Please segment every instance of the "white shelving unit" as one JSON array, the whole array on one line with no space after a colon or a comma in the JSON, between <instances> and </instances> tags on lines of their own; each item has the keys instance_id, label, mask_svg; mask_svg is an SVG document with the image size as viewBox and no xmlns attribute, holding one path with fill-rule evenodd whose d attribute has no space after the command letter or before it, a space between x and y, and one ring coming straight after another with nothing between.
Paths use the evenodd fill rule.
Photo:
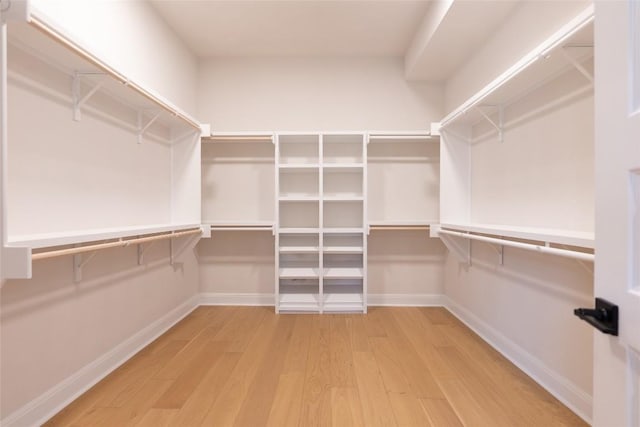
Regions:
<instances>
[{"instance_id":1,"label":"white shelving unit","mask_svg":"<svg viewBox=\"0 0 640 427\"><path fill-rule=\"evenodd\" d=\"M61 33L33 14L24 22L12 21L8 26L7 53L7 103L11 113L1 125L7 129L7 138L2 138L3 150L11 155L10 164L29 164L30 168L10 168L3 183L3 205L7 207L6 231L3 235L3 278L31 278L32 249L41 249L33 259L45 258L44 252L63 254L56 246L94 244L90 247L114 246L113 240L149 239L191 230L194 238L200 226L200 136L207 127L165 99L132 80ZM56 132L56 144L51 143L51 131Z\"/></svg>"},{"instance_id":2,"label":"white shelving unit","mask_svg":"<svg viewBox=\"0 0 640 427\"><path fill-rule=\"evenodd\" d=\"M543 248L553 246L565 251L565 247L577 247L573 254L576 259L593 259L592 250L594 246L593 213L593 104L593 6L586 9L551 37L511 66L501 75L445 117L441 123L441 184L440 215L442 234L435 229L433 235L441 237L447 246L463 260L468 260L470 241L475 240L498 244L504 239L506 245L521 247L522 240L531 241L531 249L551 253ZM571 250L556 254L572 257Z\"/></svg>"},{"instance_id":3,"label":"white shelving unit","mask_svg":"<svg viewBox=\"0 0 640 427\"><path fill-rule=\"evenodd\" d=\"M365 165L366 147L363 133L311 133L307 134L281 133L276 136L276 185L277 199L276 216L276 311L312 311L319 312L350 311L366 312L366 240L364 235L365 189L366 170Z\"/></svg>"}]
</instances>

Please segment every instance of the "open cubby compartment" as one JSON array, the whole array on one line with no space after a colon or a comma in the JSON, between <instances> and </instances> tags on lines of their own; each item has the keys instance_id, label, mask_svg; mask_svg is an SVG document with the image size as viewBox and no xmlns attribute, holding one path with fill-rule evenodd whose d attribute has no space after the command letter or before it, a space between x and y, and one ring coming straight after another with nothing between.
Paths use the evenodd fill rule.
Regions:
<instances>
[{"instance_id":1,"label":"open cubby compartment","mask_svg":"<svg viewBox=\"0 0 640 427\"><path fill-rule=\"evenodd\" d=\"M367 185L367 214L370 223L397 224L438 222L439 214L440 182L440 144L438 138L423 140L409 141L402 139L385 139L368 145Z\"/></svg>"},{"instance_id":2,"label":"open cubby compartment","mask_svg":"<svg viewBox=\"0 0 640 427\"><path fill-rule=\"evenodd\" d=\"M281 201L279 205L279 225L281 229L286 229L290 228L297 229L318 229L320 224L319 217L319 201Z\"/></svg>"},{"instance_id":3,"label":"open cubby compartment","mask_svg":"<svg viewBox=\"0 0 640 427\"><path fill-rule=\"evenodd\" d=\"M323 162L325 165L340 164L363 164L364 142L364 134L323 134Z\"/></svg>"},{"instance_id":4,"label":"open cubby compartment","mask_svg":"<svg viewBox=\"0 0 640 427\"><path fill-rule=\"evenodd\" d=\"M320 139L319 135L308 135L278 134L279 163L284 166L307 165L318 165L320 161L319 155L320 151L319 143Z\"/></svg>"},{"instance_id":5,"label":"open cubby compartment","mask_svg":"<svg viewBox=\"0 0 640 427\"><path fill-rule=\"evenodd\" d=\"M288 253L319 253L319 233L313 234L279 234L279 251L281 254Z\"/></svg>"},{"instance_id":6,"label":"open cubby compartment","mask_svg":"<svg viewBox=\"0 0 640 427\"><path fill-rule=\"evenodd\" d=\"M323 220L325 229L362 229L364 220L363 217L363 201L333 201L325 200L323 203L324 216Z\"/></svg>"},{"instance_id":7,"label":"open cubby compartment","mask_svg":"<svg viewBox=\"0 0 640 427\"><path fill-rule=\"evenodd\" d=\"M216 141L202 144L202 219L203 223L222 224L254 224L273 222L275 208L274 165L274 146L267 142L259 142Z\"/></svg>"},{"instance_id":8,"label":"open cubby compartment","mask_svg":"<svg viewBox=\"0 0 640 427\"><path fill-rule=\"evenodd\" d=\"M341 254L323 253L323 259L324 277L334 279L362 279L363 275L363 254Z\"/></svg>"},{"instance_id":9,"label":"open cubby compartment","mask_svg":"<svg viewBox=\"0 0 640 427\"><path fill-rule=\"evenodd\" d=\"M362 283L354 283L349 281L339 280L329 280L325 279L323 287L323 311L328 312L361 311L365 308Z\"/></svg>"},{"instance_id":10,"label":"open cubby compartment","mask_svg":"<svg viewBox=\"0 0 640 427\"><path fill-rule=\"evenodd\" d=\"M364 237L363 233L342 234L343 233L326 233L323 237L323 250L324 254L362 254L364 250Z\"/></svg>"},{"instance_id":11,"label":"open cubby compartment","mask_svg":"<svg viewBox=\"0 0 640 427\"><path fill-rule=\"evenodd\" d=\"M281 169L279 179L279 192L280 198L319 198L319 169Z\"/></svg>"},{"instance_id":12,"label":"open cubby compartment","mask_svg":"<svg viewBox=\"0 0 640 427\"><path fill-rule=\"evenodd\" d=\"M316 253L281 253L279 256L278 261L281 270L290 268L295 269L309 269L313 270L314 277L318 277L318 269L320 266L320 254ZM305 272L305 277L309 276Z\"/></svg>"},{"instance_id":13,"label":"open cubby compartment","mask_svg":"<svg viewBox=\"0 0 640 427\"><path fill-rule=\"evenodd\" d=\"M323 195L324 199L334 199L338 200L343 199L359 199L363 198L363 174L364 172L362 168L353 168L351 169L324 169L323 174Z\"/></svg>"},{"instance_id":14,"label":"open cubby compartment","mask_svg":"<svg viewBox=\"0 0 640 427\"><path fill-rule=\"evenodd\" d=\"M183 113L145 92L131 80L131 85L123 85L121 75L110 72L26 23L12 22L9 29L8 63L8 164L13 165L31 165L27 167L9 167L6 181L8 241L27 241L37 234L38 241L57 240L71 244L84 241L86 235L143 229L161 229L201 223L200 126Z\"/></svg>"},{"instance_id":15,"label":"open cubby compartment","mask_svg":"<svg viewBox=\"0 0 640 427\"><path fill-rule=\"evenodd\" d=\"M280 282L278 297L278 309L281 311L319 311L320 305L319 280L294 279L290 280L281 279Z\"/></svg>"}]
</instances>

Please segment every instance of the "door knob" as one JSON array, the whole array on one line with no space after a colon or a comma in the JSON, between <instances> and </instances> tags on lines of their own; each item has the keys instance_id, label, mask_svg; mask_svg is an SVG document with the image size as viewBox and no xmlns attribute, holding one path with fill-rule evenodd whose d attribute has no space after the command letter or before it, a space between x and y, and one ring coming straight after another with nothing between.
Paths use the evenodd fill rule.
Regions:
<instances>
[{"instance_id":1,"label":"door knob","mask_svg":"<svg viewBox=\"0 0 640 427\"><path fill-rule=\"evenodd\" d=\"M618 306L607 301L601 298L596 298L595 303L595 309L589 308L578 308L574 310L574 315L587 322L605 334L618 335Z\"/></svg>"}]
</instances>

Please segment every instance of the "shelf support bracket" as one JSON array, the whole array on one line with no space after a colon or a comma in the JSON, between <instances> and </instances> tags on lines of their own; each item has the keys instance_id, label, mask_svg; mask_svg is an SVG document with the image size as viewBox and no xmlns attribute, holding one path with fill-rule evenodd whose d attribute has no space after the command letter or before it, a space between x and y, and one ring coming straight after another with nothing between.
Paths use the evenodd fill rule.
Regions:
<instances>
[{"instance_id":1,"label":"shelf support bracket","mask_svg":"<svg viewBox=\"0 0 640 427\"><path fill-rule=\"evenodd\" d=\"M146 245L142 243L137 245L137 249L138 265L142 265L144 262L144 253L156 242L152 241L147 244Z\"/></svg>"},{"instance_id":2,"label":"shelf support bracket","mask_svg":"<svg viewBox=\"0 0 640 427\"><path fill-rule=\"evenodd\" d=\"M148 130L151 125L160 117L162 111L157 111L153 117L145 124L143 124L144 118L142 112L138 112L138 132L137 139L138 145L142 143L144 133Z\"/></svg>"},{"instance_id":3,"label":"shelf support bracket","mask_svg":"<svg viewBox=\"0 0 640 427\"><path fill-rule=\"evenodd\" d=\"M569 49L586 48L593 46L564 46L561 50L563 55L570 63L572 65L591 83L593 84L594 80L594 76L571 55L567 52Z\"/></svg>"},{"instance_id":4,"label":"shelf support bracket","mask_svg":"<svg viewBox=\"0 0 640 427\"><path fill-rule=\"evenodd\" d=\"M501 105L499 106L490 106L498 109L498 123L491 119L491 118L488 114L484 112L480 105L475 107L480 114L497 130L498 134L499 142L503 143L503 113L504 109Z\"/></svg>"},{"instance_id":5,"label":"shelf support bracket","mask_svg":"<svg viewBox=\"0 0 640 427\"><path fill-rule=\"evenodd\" d=\"M472 261L471 256L471 239L464 239L467 241L462 243L460 238L442 234L439 233L441 227L435 224L430 226L430 237L439 237L448 249L458 260L460 262L471 266Z\"/></svg>"},{"instance_id":6,"label":"shelf support bracket","mask_svg":"<svg viewBox=\"0 0 640 427\"><path fill-rule=\"evenodd\" d=\"M73 256L74 281L76 284L82 280L82 270L85 265L97 255L97 250L93 252L89 253L89 255L84 258L82 254L77 254Z\"/></svg>"},{"instance_id":7,"label":"shelf support bracket","mask_svg":"<svg viewBox=\"0 0 640 427\"><path fill-rule=\"evenodd\" d=\"M169 239L170 247L170 263L172 266L178 263L178 259L189 247L193 248L199 240L201 236L199 235L191 235L193 236L188 236L186 241L181 247L177 248L175 242L174 243L175 238Z\"/></svg>"},{"instance_id":8,"label":"shelf support bracket","mask_svg":"<svg viewBox=\"0 0 640 427\"><path fill-rule=\"evenodd\" d=\"M498 256L499 265L504 265L504 245L497 245L489 244L490 247L495 251Z\"/></svg>"},{"instance_id":9,"label":"shelf support bracket","mask_svg":"<svg viewBox=\"0 0 640 427\"><path fill-rule=\"evenodd\" d=\"M104 81L100 81L83 96L81 93L81 80L84 75L99 75L103 77L104 73L87 73L75 72L73 77L72 86L73 110L73 117L74 121L81 121L81 108L105 83Z\"/></svg>"}]
</instances>

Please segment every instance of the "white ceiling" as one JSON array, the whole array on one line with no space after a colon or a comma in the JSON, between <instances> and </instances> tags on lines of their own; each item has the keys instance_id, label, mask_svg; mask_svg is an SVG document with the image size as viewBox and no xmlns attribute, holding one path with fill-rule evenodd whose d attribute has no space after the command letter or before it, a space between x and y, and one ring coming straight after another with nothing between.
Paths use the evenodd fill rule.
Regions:
<instances>
[{"instance_id":1,"label":"white ceiling","mask_svg":"<svg viewBox=\"0 0 640 427\"><path fill-rule=\"evenodd\" d=\"M420 46L405 64L405 74L409 80L443 81L476 51L499 26L520 0L286 0L149 0L166 22L196 55L202 58L219 57L292 56L316 57L357 56L362 57L381 56L404 57L412 46Z\"/></svg>"},{"instance_id":2,"label":"white ceiling","mask_svg":"<svg viewBox=\"0 0 640 427\"><path fill-rule=\"evenodd\" d=\"M418 1L391 0L375 1L330 0L276 1L222 1L150 0L157 10L165 20L199 57L228 56L402 56L424 16L430 2L424 0Z\"/></svg>"}]
</instances>

